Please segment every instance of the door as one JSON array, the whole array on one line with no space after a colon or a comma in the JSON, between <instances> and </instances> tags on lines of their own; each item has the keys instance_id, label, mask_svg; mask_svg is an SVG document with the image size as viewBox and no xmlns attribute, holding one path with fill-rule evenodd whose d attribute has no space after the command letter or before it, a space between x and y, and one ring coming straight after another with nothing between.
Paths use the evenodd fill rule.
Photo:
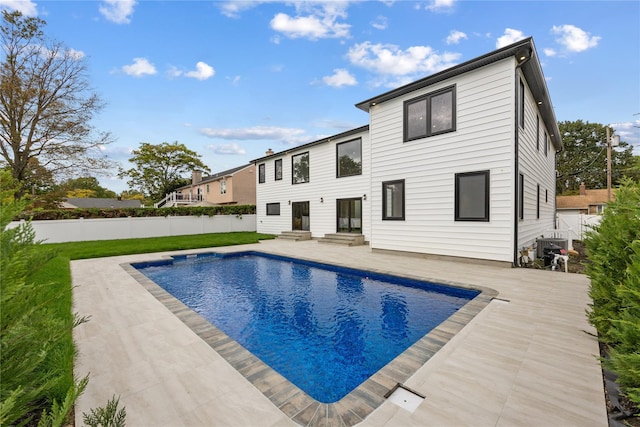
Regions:
<instances>
[{"instance_id":1,"label":"door","mask_svg":"<svg viewBox=\"0 0 640 427\"><path fill-rule=\"evenodd\" d=\"M353 198L351 199L337 199L337 232L348 233L355 233L362 234L362 198Z\"/></svg>"},{"instance_id":2,"label":"door","mask_svg":"<svg viewBox=\"0 0 640 427\"><path fill-rule=\"evenodd\" d=\"M292 202L292 230L309 231L310 229L310 225L309 202L308 201L304 202Z\"/></svg>"}]
</instances>

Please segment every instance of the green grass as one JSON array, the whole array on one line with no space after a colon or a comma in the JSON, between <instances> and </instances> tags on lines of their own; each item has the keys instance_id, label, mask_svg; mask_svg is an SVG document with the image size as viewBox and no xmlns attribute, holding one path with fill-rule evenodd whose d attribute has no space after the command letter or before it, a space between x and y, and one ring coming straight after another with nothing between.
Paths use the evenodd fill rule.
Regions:
<instances>
[{"instance_id":1,"label":"green grass","mask_svg":"<svg viewBox=\"0 0 640 427\"><path fill-rule=\"evenodd\" d=\"M275 239L274 235L251 232L235 232L233 233L221 233L177 236L131 239L92 241L44 244L43 246L53 249L72 260L145 253L225 246L255 243L261 240Z\"/></svg>"}]
</instances>

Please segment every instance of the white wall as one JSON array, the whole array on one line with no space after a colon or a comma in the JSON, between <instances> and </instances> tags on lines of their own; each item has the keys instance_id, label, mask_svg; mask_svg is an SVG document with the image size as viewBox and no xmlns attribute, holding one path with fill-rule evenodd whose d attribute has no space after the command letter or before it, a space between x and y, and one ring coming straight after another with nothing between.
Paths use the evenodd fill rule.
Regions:
<instances>
[{"instance_id":1,"label":"white wall","mask_svg":"<svg viewBox=\"0 0 640 427\"><path fill-rule=\"evenodd\" d=\"M265 183L257 183L256 201L257 220L257 231L261 233L279 234L292 229L292 206L288 203L310 201L310 230L314 238L336 232L336 220L337 210L336 199L361 198L366 194L368 199L363 202L363 216L362 233L367 238L370 231L369 201L370 175L369 137L367 131L313 145L283 154L277 154L257 164L265 163ZM336 178L336 144L357 139L362 139L362 175ZM309 167L310 171L309 182L292 185L292 156L309 151ZM266 215L266 203L280 203L280 216ZM274 181L275 169L274 162L279 159L283 160L283 180Z\"/></svg>"},{"instance_id":2,"label":"white wall","mask_svg":"<svg viewBox=\"0 0 640 427\"><path fill-rule=\"evenodd\" d=\"M511 262L513 258L513 190L512 180L514 164L514 59L507 59L374 106L370 109L372 189L371 207L373 233L371 239L371 248L494 260ZM456 131L403 143L403 101L456 84ZM490 170L490 222L463 222L454 220L455 192L455 173ZM382 181L405 179L405 200L406 208L404 221L382 221Z\"/></svg>"},{"instance_id":3,"label":"white wall","mask_svg":"<svg viewBox=\"0 0 640 427\"><path fill-rule=\"evenodd\" d=\"M206 216L171 216L165 217L90 219L46 220L30 222L36 234L36 240L42 240L48 243L122 239L201 234L246 231L251 232L256 230L256 215L217 215L212 217ZM11 222L8 227L10 228L18 226L21 222Z\"/></svg>"}]
</instances>

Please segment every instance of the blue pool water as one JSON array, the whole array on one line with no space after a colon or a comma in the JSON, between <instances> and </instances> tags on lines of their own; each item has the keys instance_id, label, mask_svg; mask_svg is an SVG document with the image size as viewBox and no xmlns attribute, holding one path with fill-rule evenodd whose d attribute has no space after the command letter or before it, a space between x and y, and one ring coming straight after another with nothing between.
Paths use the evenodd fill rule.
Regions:
<instances>
[{"instance_id":1,"label":"blue pool water","mask_svg":"<svg viewBox=\"0 0 640 427\"><path fill-rule=\"evenodd\" d=\"M316 400L327 404L338 401L477 295L478 291L458 288L253 252L244 252L225 255L215 254L176 257L173 261L134 264L142 273L235 340Z\"/></svg>"}]
</instances>

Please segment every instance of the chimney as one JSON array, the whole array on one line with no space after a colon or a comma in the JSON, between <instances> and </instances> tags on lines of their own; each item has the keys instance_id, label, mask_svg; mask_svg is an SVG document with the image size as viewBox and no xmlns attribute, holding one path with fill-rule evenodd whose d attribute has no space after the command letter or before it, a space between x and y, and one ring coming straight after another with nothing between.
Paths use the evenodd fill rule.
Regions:
<instances>
[{"instance_id":1,"label":"chimney","mask_svg":"<svg viewBox=\"0 0 640 427\"><path fill-rule=\"evenodd\" d=\"M194 185L202 181L202 171L200 170L194 170L192 173L192 185Z\"/></svg>"},{"instance_id":2,"label":"chimney","mask_svg":"<svg viewBox=\"0 0 640 427\"><path fill-rule=\"evenodd\" d=\"M274 154L274 152L270 147L266 152L266 156L270 156Z\"/></svg>"},{"instance_id":3,"label":"chimney","mask_svg":"<svg viewBox=\"0 0 640 427\"><path fill-rule=\"evenodd\" d=\"M584 183L581 183L579 189L581 197L582 196L586 196L586 187Z\"/></svg>"}]
</instances>

